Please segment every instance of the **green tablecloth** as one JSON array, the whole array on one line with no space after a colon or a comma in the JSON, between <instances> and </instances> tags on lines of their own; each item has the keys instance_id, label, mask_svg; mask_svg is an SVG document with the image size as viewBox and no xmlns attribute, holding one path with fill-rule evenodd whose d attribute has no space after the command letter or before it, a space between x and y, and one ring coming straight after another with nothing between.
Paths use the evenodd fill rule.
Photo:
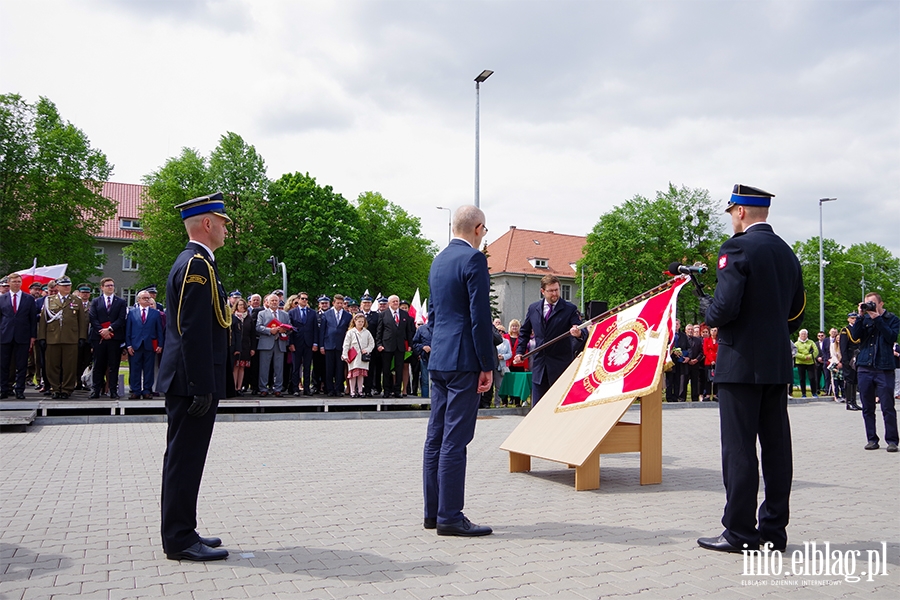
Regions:
<instances>
[{"instance_id":1,"label":"green tablecloth","mask_svg":"<svg viewBox=\"0 0 900 600\"><path fill-rule=\"evenodd\" d=\"M504 375L498 394L501 396L506 396L520 398L523 402L531 396L532 384L532 372L509 372Z\"/></svg>"}]
</instances>

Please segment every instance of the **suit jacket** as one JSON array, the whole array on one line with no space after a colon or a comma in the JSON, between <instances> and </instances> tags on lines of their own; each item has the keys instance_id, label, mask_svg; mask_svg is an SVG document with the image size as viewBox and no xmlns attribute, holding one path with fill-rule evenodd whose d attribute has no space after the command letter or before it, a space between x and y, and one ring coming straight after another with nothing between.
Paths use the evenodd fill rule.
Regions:
<instances>
[{"instance_id":1,"label":"suit jacket","mask_svg":"<svg viewBox=\"0 0 900 600\"><path fill-rule=\"evenodd\" d=\"M545 302L543 299L530 305L520 328L519 338L528 341L533 331L536 347L569 331L572 326L581 324L581 320L574 304L560 298L548 320L543 319ZM583 330L580 341L573 338L562 340L531 356L531 364L534 382L553 384L571 363L587 338L587 332Z\"/></svg>"},{"instance_id":2,"label":"suit jacket","mask_svg":"<svg viewBox=\"0 0 900 600\"><path fill-rule=\"evenodd\" d=\"M126 332L126 318L128 310L127 304L124 299L118 296L113 296L110 308L107 310L105 299L105 295L101 294L100 296L92 301L90 307L89 314L91 329L91 342L100 342L102 338L99 333L100 329L105 328L104 323L109 322L109 326L113 329L113 340L124 341Z\"/></svg>"},{"instance_id":3,"label":"suit jacket","mask_svg":"<svg viewBox=\"0 0 900 600\"><path fill-rule=\"evenodd\" d=\"M141 349L154 351L153 342L155 339L159 348L164 346L162 319L159 311L148 306L146 322L142 322L141 314L143 309L139 308L130 310L126 318L126 333L125 340L126 346L137 350Z\"/></svg>"},{"instance_id":4,"label":"suit jacket","mask_svg":"<svg viewBox=\"0 0 900 600\"><path fill-rule=\"evenodd\" d=\"M687 338L688 340L688 348L684 355L688 359L699 359L697 363L688 366L698 368L704 366L703 339L702 337L691 336Z\"/></svg>"},{"instance_id":5,"label":"suit jacket","mask_svg":"<svg viewBox=\"0 0 900 600\"><path fill-rule=\"evenodd\" d=\"M379 316L376 333L376 347L384 347L385 351L389 353L401 351L411 347L416 328L414 320L407 311L398 308L399 320L399 325L395 320L391 310L387 309Z\"/></svg>"},{"instance_id":6,"label":"suit jacket","mask_svg":"<svg viewBox=\"0 0 900 600\"><path fill-rule=\"evenodd\" d=\"M22 289L20 299L17 303L17 309L14 313L12 306L11 293L0 295L0 343L7 344L14 342L20 344L29 344L31 339L37 337L38 311L34 297Z\"/></svg>"},{"instance_id":7,"label":"suit jacket","mask_svg":"<svg viewBox=\"0 0 900 600\"><path fill-rule=\"evenodd\" d=\"M485 255L463 240L453 239L447 247L434 258L429 275L430 297L428 321L432 328L432 350L428 365L430 371L490 372L494 369L496 349L492 342L492 324L490 306L490 279Z\"/></svg>"},{"instance_id":8,"label":"suit jacket","mask_svg":"<svg viewBox=\"0 0 900 600\"><path fill-rule=\"evenodd\" d=\"M718 281L713 301L706 315L707 325L719 328L716 376L716 383L787 384L793 380L793 367L790 334L799 329L802 322L806 299L799 261L789 246L765 222L753 226L748 231L736 234L721 246L717 266Z\"/></svg>"},{"instance_id":9,"label":"suit jacket","mask_svg":"<svg viewBox=\"0 0 900 600\"><path fill-rule=\"evenodd\" d=\"M47 344L77 344L80 339L86 339L87 333L87 322L84 315L83 304L80 298L73 294L69 294L63 302L58 295L46 296L39 321L37 338L46 340ZM52 321L48 311L57 314L62 313L61 318Z\"/></svg>"},{"instance_id":10,"label":"suit jacket","mask_svg":"<svg viewBox=\"0 0 900 600\"><path fill-rule=\"evenodd\" d=\"M317 312L315 308L311 307L306 307L306 315L304 319L302 308L298 306L292 309L288 313L291 324L294 328L290 338L291 344L298 348L302 346L310 348L314 345L318 345L318 323Z\"/></svg>"},{"instance_id":11,"label":"suit jacket","mask_svg":"<svg viewBox=\"0 0 900 600\"><path fill-rule=\"evenodd\" d=\"M819 341L817 338L816 345L819 352L818 356L823 359L820 363L817 359L816 362L826 368L831 358L831 338L826 336L823 340Z\"/></svg>"},{"instance_id":12,"label":"suit jacket","mask_svg":"<svg viewBox=\"0 0 900 600\"><path fill-rule=\"evenodd\" d=\"M343 343L351 322L351 313L347 310L342 310L340 322L337 319L335 309L329 309L321 315L321 319L319 325L319 339L318 344L320 349L331 350L341 350L343 347Z\"/></svg>"},{"instance_id":13,"label":"suit jacket","mask_svg":"<svg viewBox=\"0 0 900 600\"><path fill-rule=\"evenodd\" d=\"M159 392L182 396L191 396L212 393L215 400L223 398L226 392L226 366L228 362L230 318L227 309L227 296L214 262L204 248L191 241L177 257L168 277L166 296L169 308L165 336L166 345L160 362L158 381Z\"/></svg>"},{"instance_id":14,"label":"suit jacket","mask_svg":"<svg viewBox=\"0 0 900 600\"><path fill-rule=\"evenodd\" d=\"M272 335L268 325L273 319L277 319L280 323L290 324L290 318L287 312L280 309L273 311L267 308L258 313L256 322L257 342L257 351L271 350L277 347L281 353L287 351L288 339L282 339L281 334Z\"/></svg>"}]
</instances>

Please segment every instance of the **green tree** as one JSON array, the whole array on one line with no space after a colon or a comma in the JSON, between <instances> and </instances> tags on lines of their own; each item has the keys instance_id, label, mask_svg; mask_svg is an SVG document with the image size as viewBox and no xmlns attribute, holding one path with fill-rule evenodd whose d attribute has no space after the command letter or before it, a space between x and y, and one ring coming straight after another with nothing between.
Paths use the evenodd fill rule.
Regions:
<instances>
[{"instance_id":1,"label":"green tree","mask_svg":"<svg viewBox=\"0 0 900 600\"><path fill-rule=\"evenodd\" d=\"M370 258L357 251L357 242L360 232L357 212L349 202L329 186L319 186L311 175L298 173L284 175L272 183L263 218L270 224L265 233L259 237L259 242L286 265L290 289L318 294L349 293L363 284L357 275ZM271 284L280 283L281 279L269 274Z\"/></svg>"},{"instance_id":2,"label":"green tree","mask_svg":"<svg viewBox=\"0 0 900 600\"><path fill-rule=\"evenodd\" d=\"M895 311L900 308L900 260L883 247L871 242L854 244L847 248L830 239L823 239L825 328L840 327L845 324L846 313L855 310L861 300L864 274L866 292L876 291L881 294L889 310ZM818 236L795 244L793 248L801 263L807 296L807 303L803 326L811 331L817 331L819 326L819 299Z\"/></svg>"},{"instance_id":3,"label":"green tree","mask_svg":"<svg viewBox=\"0 0 900 600\"><path fill-rule=\"evenodd\" d=\"M367 258L356 263L356 290L369 289L376 293L379 289L385 294L395 294L410 300L417 288L420 294L423 299L428 297L428 276L432 260L437 252L436 245L422 236L420 219L411 215L376 192L364 192L357 197L356 204L360 234L356 243L356 255Z\"/></svg>"},{"instance_id":4,"label":"green tree","mask_svg":"<svg viewBox=\"0 0 900 600\"><path fill-rule=\"evenodd\" d=\"M708 191L703 189L677 188L670 183L666 191L658 191L653 201L638 195L602 215L587 238L583 258L578 264L585 269L585 299L605 300L613 307L663 282L670 277L664 273L671 262L715 264L718 248L726 237L722 220L717 217L717 203L710 199ZM694 321L698 316L697 300L692 294L681 294L677 313L683 318ZM709 294L715 289L712 275L700 276Z\"/></svg>"},{"instance_id":5,"label":"green tree","mask_svg":"<svg viewBox=\"0 0 900 600\"><path fill-rule=\"evenodd\" d=\"M116 204L100 195L103 181L108 180L113 168L102 151L92 148L86 134L69 122L63 121L54 103L42 96L35 105L29 104L16 94L0 95L0 271L6 273L31 266L36 257L39 264L68 263L67 275L77 280L94 278L100 274L94 249L94 237L100 232L103 222L115 215Z\"/></svg>"},{"instance_id":6,"label":"green tree","mask_svg":"<svg viewBox=\"0 0 900 600\"><path fill-rule=\"evenodd\" d=\"M220 191L226 196L226 209L233 223L228 226L228 238L224 247L216 251L216 261L224 283L228 289L260 289L266 279L264 260L271 253L260 240L265 237L267 222L264 216L268 182L264 160L237 134L229 132L222 136L207 161L197 150L184 148L180 156L168 159L163 167L145 176L144 182L148 187L141 214L144 236L130 247L129 252L141 266L140 284L163 286L175 257L183 250L188 238L175 206L192 198Z\"/></svg>"},{"instance_id":7,"label":"green tree","mask_svg":"<svg viewBox=\"0 0 900 600\"><path fill-rule=\"evenodd\" d=\"M500 317L501 313L499 306L499 299L494 288L494 280L491 278L489 296L491 313L492 319ZM487 242L485 240L481 251L485 255L485 259L489 259L490 255Z\"/></svg>"}]
</instances>

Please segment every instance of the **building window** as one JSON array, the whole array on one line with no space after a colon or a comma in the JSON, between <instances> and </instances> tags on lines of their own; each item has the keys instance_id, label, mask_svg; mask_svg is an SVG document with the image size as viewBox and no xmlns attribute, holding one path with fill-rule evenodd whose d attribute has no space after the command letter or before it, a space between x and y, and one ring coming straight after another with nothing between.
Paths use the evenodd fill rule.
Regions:
<instances>
[{"instance_id":1,"label":"building window","mask_svg":"<svg viewBox=\"0 0 900 600\"><path fill-rule=\"evenodd\" d=\"M95 255L98 259L97 269L103 270L105 262L105 251L103 247L94 247Z\"/></svg>"},{"instance_id":2,"label":"building window","mask_svg":"<svg viewBox=\"0 0 900 600\"><path fill-rule=\"evenodd\" d=\"M548 259L544 258L529 258L529 263L535 268L544 268L544 269L548 268Z\"/></svg>"},{"instance_id":3,"label":"building window","mask_svg":"<svg viewBox=\"0 0 900 600\"><path fill-rule=\"evenodd\" d=\"M130 230L142 230L142 227L140 221L136 219L122 219L120 222L121 229Z\"/></svg>"},{"instance_id":4,"label":"building window","mask_svg":"<svg viewBox=\"0 0 900 600\"><path fill-rule=\"evenodd\" d=\"M130 289L121 289L121 296L126 302L128 306L133 306L136 302L136 295L139 290L128 288Z\"/></svg>"},{"instance_id":5,"label":"building window","mask_svg":"<svg viewBox=\"0 0 900 600\"><path fill-rule=\"evenodd\" d=\"M123 252L122 259L122 271L138 271L139 267L138 263L133 259Z\"/></svg>"},{"instance_id":6,"label":"building window","mask_svg":"<svg viewBox=\"0 0 900 600\"><path fill-rule=\"evenodd\" d=\"M561 284L561 297L567 301L571 301L571 285L567 284Z\"/></svg>"}]
</instances>

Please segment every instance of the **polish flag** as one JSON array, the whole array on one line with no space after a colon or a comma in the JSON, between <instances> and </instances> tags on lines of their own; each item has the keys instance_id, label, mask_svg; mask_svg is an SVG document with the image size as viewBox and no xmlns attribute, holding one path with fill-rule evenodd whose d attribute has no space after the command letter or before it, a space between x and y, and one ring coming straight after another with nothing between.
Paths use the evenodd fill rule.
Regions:
<instances>
[{"instance_id":1,"label":"polish flag","mask_svg":"<svg viewBox=\"0 0 900 600\"><path fill-rule=\"evenodd\" d=\"M428 314L427 299L425 299L422 304L421 319L423 323L427 323L428 321Z\"/></svg>"},{"instance_id":2,"label":"polish flag","mask_svg":"<svg viewBox=\"0 0 900 600\"><path fill-rule=\"evenodd\" d=\"M674 279L671 287L596 324L592 328L572 384L557 407L557 411L611 402L645 395L657 387L665 362L668 358L678 292L690 277L680 276Z\"/></svg>"},{"instance_id":3,"label":"polish flag","mask_svg":"<svg viewBox=\"0 0 900 600\"><path fill-rule=\"evenodd\" d=\"M65 275L67 267L67 263L49 266L38 267L36 258L31 268L18 271L16 272L22 276L22 289L27 290L33 282L37 282L43 285L48 283L52 280L57 279Z\"/></svg>"},{"instance_id":4,"label":"polish flag","mask_svg":"<svg viewBox=\"0 0 900 600\"><path fill-rule=\"evenodd\" d=\"M422 315L422 303L420 297L420 292L418 288L417 288L414 295L408 312L413 319L416 324L424 322Z\"/></svg>"}]
</instances>

